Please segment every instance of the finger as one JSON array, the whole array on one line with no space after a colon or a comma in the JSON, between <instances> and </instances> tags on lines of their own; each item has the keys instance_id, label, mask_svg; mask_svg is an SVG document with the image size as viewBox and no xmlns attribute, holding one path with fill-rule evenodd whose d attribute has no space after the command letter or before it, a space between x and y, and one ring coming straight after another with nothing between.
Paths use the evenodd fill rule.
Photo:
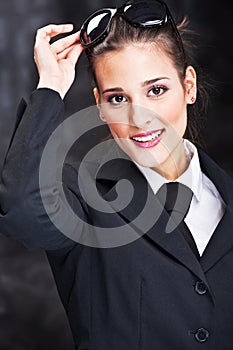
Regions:
<instances>
[{"instance_id":1,"label":"finger","mask_svg":"<svg viewBox=\"0 0 233 350\"><path fill-rule=\"evenodd\" d=\"M61 52L57 54L57 59L59 60L66 59L70 51L74 48L75 44L72 45L65 49Z\"/></svg>"},{"instance_id":2,"label":"finger","mask_svg":"<svg viewBox=\"0 0 233 350\"><path fill-rule=\"evenodd\" d=\"M36 41L37 42L42 40L46 40L48 42L55 36L59 34L61 34L69 32L73 30L73 25L71 24L61 24L59 25L51 24L37 30Z\"/></svg>"},{"instance_id":3,"label":"finger","mask_svg":"<svg viewBox=\"0 0 233 350\"><path fill-rule=\"evenodd\" d=\"M79 45L74 45L74 47L68 52L67 57L73 66L75 66L79 57L84 50L83 46L81 44Z\"/></svg>"},{"instance_id":4,"label":"finger","mask_svg":"<svg viewBox=\"0 0 233 350\"><path fill-rule=\"evenodd\" d=\"M81 45L73 44L73 45L66 49L64 51L57 55L58 59L58 60L67 59L68 59L74 67L80 55L84 49Z\"/></svg>"},{"instance_id":5,"label":"finger","mask_svg":"<svg viewBox=\"0 0 233 350\"><path fill-rule=\"evenodd\" d=\"M54 42L51 46L54 52L58 54L65 50L74 44L79 44L80 42L80 32L78 32L73 34L72 34L64 38L58 40Z\"/></svg>"}]
</instances>

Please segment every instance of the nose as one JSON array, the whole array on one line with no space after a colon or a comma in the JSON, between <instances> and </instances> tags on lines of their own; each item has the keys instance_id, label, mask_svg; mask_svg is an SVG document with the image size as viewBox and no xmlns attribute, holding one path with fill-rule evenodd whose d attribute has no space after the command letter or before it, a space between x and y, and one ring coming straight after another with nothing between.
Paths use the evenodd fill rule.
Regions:
<instances>
[{"instance_id":1,"label":"nose","mask_svg":"<svg viewBox=\"0 0 233 350\"><path fill-rule=\"evenodd\" d=\"M153 118L153 114L152 111L144 106L132 103L130 106L129 111L129 119L133 125L139 128L146 129L151 123Z\"/></svg>"}]
</instances>

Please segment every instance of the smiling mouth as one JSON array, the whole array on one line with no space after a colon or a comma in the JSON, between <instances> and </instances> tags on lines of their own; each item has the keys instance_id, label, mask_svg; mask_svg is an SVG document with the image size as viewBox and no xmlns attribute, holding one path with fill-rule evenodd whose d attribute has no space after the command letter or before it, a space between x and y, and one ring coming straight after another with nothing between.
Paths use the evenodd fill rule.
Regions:
<instances>
[{"instance_id":1,"label":"smiling mouth","mask_svg":"<svg viewBox=\"0 0 233 350\"><path fill-rule=\"evenodd\" d=\"M159 129L161 130L152 131L139 134L135 135L133 135L130 139L137 143L141 143L141 144L154 142L155 141L159 141L161 136L165 130L166 129Z\"/></svg>"}]
</instances>

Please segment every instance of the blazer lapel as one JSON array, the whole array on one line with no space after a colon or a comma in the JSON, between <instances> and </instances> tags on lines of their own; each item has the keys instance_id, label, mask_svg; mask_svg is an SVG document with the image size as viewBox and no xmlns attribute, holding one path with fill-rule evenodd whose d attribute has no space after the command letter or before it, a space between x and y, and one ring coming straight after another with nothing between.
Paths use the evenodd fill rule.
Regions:
<instances>
[{"instance_id":1,"label":"blazer lapel","mask_svg":"<svg viewBox=\"0 0 233 350\"><path fill-rule=\"evenodd\" d=\"M171 219L165 210L163 210L159 218L153 227L146 235L167 252L187 268L208 285L207 281L200 263L195 256L184 237L180 230L176 226L174 222L174 229L171 231L167 228L170 227ZM155 199L159 203L156 203L157 208L162 205Z\"/></svg>"},{"instance_id":2,"label":"blazer lapel","mask_svg":"<svg viewBox=\"0 0 233 350\"><path fill-rule=\"evenodd\" d=\"M233 248L233 212L231 208L227 207L224 215L209 242L205 250L201 259L201 264L205 273L214 265L226 254Z\"/></svg>"},{"instance_id":3,"label":"blazer lapel","mask_svg":"<svg viewBox=\"0 0 233 350\"><path fill-rule=\"evenodd\" d=\"M139 238L150 240L152 244L156 244L198 276L203 281L207 282L199 261L197 260L182 234L174 225L174 229L170 233L169 224L169 216L163 208L144 177L133 162L117 146L117 157L113 155L115 151L113 147L108 151L102 159L96 171L97 186L103 194L104 199L108 200L113 209L122 217L123 217L130 227L136 230ZM120 183L121 193L124 198L120 201L114 201L119 193L118 187ZM121 202L127 203L127 196L131 198L129 205L124 206Z\"/></svg>"},{"instance_id":4,"label":"blazer lapel","mask_svg":"<svg viewBox=\"0 0 233 350\"><path fill-rule=\"evenodd\" d=\"M201 259L201 263L205 272L209 269L223 257L229 250L233 248L233 179L229 176L219 167L203 152L199 151L201 166L203 171L213 182L218 190L224 201L226 205L226 210L224 215L212 236L203 254ZM211 218L211 212L210 214L210 220Z\"/></svg>"}]
</instances>

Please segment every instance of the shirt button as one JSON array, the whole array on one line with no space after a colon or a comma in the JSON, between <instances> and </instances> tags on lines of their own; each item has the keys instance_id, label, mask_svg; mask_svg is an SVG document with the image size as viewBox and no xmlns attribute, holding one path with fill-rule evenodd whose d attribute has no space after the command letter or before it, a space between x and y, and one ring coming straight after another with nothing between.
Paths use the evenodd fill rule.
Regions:
<instances>
[{"instance_id":1,"label":"shirt button","mask_svg":"<svg viewBox=\"0 0 233 350\"><path fill-rule=\"evenodd\" d=\"M206 285L206 284L201 281L197 281L195 285L195 292L200 295L206 294L208 289Z\"/></svg>"},{"instance_id":2,"label":"shirt button","mask_svg":"<svg viewBox=\"0 0 233 350\"><path fill-rule=\"evenodd\" d=\"M202 343L206 342L209 336L209 332L204 328L200 328L194 333L196 334L194 334L197 341L201 343Z\"/></svg>"}]
</instances>

